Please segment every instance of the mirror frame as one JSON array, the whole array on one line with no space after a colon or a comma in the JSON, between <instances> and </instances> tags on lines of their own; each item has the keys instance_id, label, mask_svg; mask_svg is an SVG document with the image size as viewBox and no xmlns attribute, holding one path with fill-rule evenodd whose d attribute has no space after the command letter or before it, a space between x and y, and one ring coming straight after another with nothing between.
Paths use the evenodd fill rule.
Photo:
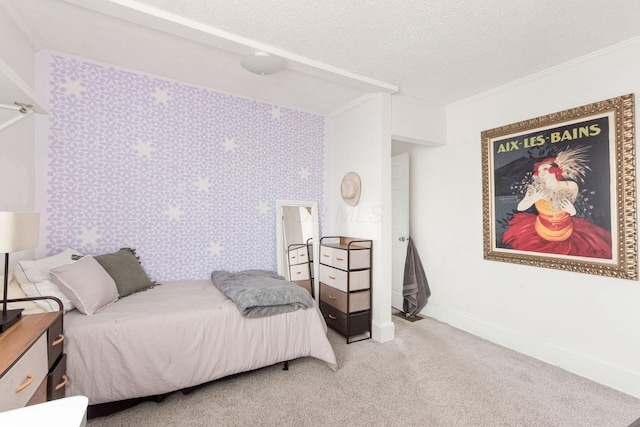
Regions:
<instances>
[{"instance_id":1,"label":"mirror frame","mask_svg":"<svg viewBox=\"0 0 640 427\"><path fill-rule=\"evenodd\" d=\"M283 256L284 252L283 230L282 227L283 207L302 207L311 208L311 215L313 219L312 229L312 236L313 242L312 249L313 255L314 297L317 301L318 291L317 281L319 269L317 260L319 259L319 220L318 203L314 201L284 200L276 200L276 227L277 249L277 274L284 276L284 271L288 266L287 259Z\"/></svg>"}]
</instances>

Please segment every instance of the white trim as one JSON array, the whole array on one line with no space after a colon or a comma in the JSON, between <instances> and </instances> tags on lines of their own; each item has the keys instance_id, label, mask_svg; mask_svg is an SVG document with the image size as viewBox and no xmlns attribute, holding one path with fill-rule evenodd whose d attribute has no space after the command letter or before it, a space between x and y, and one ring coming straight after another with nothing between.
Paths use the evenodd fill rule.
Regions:
<instances>
[{"instance_id":1,"label":"white trim","mask_svg":"<svg viewBox=\"0 0 640 427\"><path fill-rule=\"evenodd\" d=\"M285 67L289 69L366 91L395 93L399 90L398 86L353 73L336 67L224 31L132 0L106 0L102 1L88 0L64 0L69 3L170 34L178 36L241 55L249 55L259 51L265 52L285 59Z\"/></svg>"},{"instance_id":2,"label":"white trim","mask_svg":"<svg viewBox=\"0 0 640 427\"><path fill-rule=\"evenodd\" d=\"M328 114L327 117L334 118L347 111L352 109L373 99L377 95L372 93L373 94L366 94L344 105Z\"/></svg>"},{"instance_id":3,"label":"white trim","mask_svg":"<svg viewBox=\"0 0 640 427\"><path fill-rule=\"evenodd\" d=\"M393 341L395 336L395 326L393 322L383 323L379 323L374 320L372 322L372 338L376 341L382 343L386 342Z\"/></svg>"},{"instance_id":4,"label":"white trim","mask_svg":"<svg viewBox=\"0 0 640 427\"><path fill-rule=\"evenodd\" d=\"M0 6L0 8L3 8L9 17L14 23L19 30L24 34L28 42L31 46L36 52L43 48L43 44L40 38L35 34L30 25L25 25L23 17L18 11L14 4L10 2L3 2Z\"/></svg>"},{"instance_id":5,"label":"white trim","mask_svg":"<svg viewBox=\"0 0 640 427\"><path fill-rule=\"evenodd\" d=\"M499 86L478 94L444 106L446 110L453 109L488 97L497 93L501 93L523 85L527 83L548 75L553 75L559 71L572 67L607 53L616 51L632 44L640 42L640 36L639 36L614 45L582 56L566 62L513 81L509 83Z\"/></svg>"},{"instance_id":6,"label":"white trim","mask_svg":"<svg viewBox=\"0 0 640 427\"><path fill-rule=\"evenodd\" d=\"M640 398L640 375L627 369L612 365L608 363L541 340L522 335L514 331L499 327L438 305L431 302L420 313L482 338L518 352L535 358L591 380L635 397Z\"/></svg>"}]
</instances>

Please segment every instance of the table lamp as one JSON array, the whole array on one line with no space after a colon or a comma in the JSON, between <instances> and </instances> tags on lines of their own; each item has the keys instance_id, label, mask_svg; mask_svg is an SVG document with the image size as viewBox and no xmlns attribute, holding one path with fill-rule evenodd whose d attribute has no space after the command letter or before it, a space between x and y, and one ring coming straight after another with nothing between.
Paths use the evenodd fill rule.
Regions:
<instances>
[{"instance_id":1,"label":"table lamp","mask_svg":"<svg viewBox=\"0 0 640 427\"><path fill-rule=\"evenodd\" d=\"M2 305L2 316L0 324L0 333L3 332L19 320L22 315L22 309L7 310L8 298L8 285L9 253L37 247L39 242L39 213L29 212L0 212L0 253L5 253L4 266L4 289Z\"/></svg>"}]
</instances>

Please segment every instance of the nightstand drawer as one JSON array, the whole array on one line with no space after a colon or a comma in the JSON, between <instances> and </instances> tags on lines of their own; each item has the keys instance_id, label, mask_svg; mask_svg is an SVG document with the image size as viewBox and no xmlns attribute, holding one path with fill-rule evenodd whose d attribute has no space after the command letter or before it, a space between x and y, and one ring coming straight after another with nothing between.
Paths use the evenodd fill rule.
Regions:
<instances>
[{"instance_id":1,"label":"nightstand drawer","mask_svg":"<svg viewBox=\"0 0 640 427\"><path fill-rule=\"evenodd\" d=\"M64 342L62 316L59 316L50 326L47 333L48 337L48 366L52 367L56 362L60 356L63 352Z\"/></svg>"},{"instance_id":2,"label":"nightstand drawer","mask_svg":"<svg viewBox=\"0 0 640 427\"><path fill-rule=\"evenodd\" d=\"M47 385L47 400L53 400L65 397L66 385L68 380L66 374L66 354L63 354L51 371L48 376Z\"/></svg>"},{"instance_id":3,"label":"nightstand drawer","mask_svg":"<svg viewBox=\"0 0 640 427\"><path fill-rule=\"evenodd\" d=\"M320 286L320 300L330 305L342 312L347 313L347 298L349 298L349 308L348 312L352 313L357 311L368 310L370 307L370 291L353 292L348 294L328 285L321 283Z\"/></svg>"},{"instance_id":4,"label":"nightstand drawer","mask_svg":"<svg viewBox=\"0 0 640 427\"><path fill-rule=\"evenodd\" d=\"M0 395L2 398L0 401L0 411L12 409L24 406L27 404L47 375L48 369L47 334L42 334L38 339L14 365L0 379Z\"/></svg>"}]
</instances>

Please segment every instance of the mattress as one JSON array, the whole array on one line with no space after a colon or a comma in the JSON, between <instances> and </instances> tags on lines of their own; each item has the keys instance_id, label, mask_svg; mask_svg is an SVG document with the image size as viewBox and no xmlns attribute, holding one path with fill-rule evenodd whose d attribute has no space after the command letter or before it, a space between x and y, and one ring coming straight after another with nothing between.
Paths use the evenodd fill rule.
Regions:
<instances>
[{"instance_id":1,"label":"mattress","mask_svg":"<svg viewBox=\"0 0 640 427\"><path fill-rule=\"evenodd\" d=\"M104 308L94 315L86 316L75 310L67 313L64 318L65 351L67 355L67 374L69 378L65 395L86 395L91 405L167 393L201 384L236 373L247 371L302 357L314 357L326 362L329 369L337 370L335 355L326 335L326 325L316 303L312 308L261 318L244 318L236 306L219 291L210 280L184 280L167 282L153 288L124 298Z\"/></svg>"}]
</instances>

